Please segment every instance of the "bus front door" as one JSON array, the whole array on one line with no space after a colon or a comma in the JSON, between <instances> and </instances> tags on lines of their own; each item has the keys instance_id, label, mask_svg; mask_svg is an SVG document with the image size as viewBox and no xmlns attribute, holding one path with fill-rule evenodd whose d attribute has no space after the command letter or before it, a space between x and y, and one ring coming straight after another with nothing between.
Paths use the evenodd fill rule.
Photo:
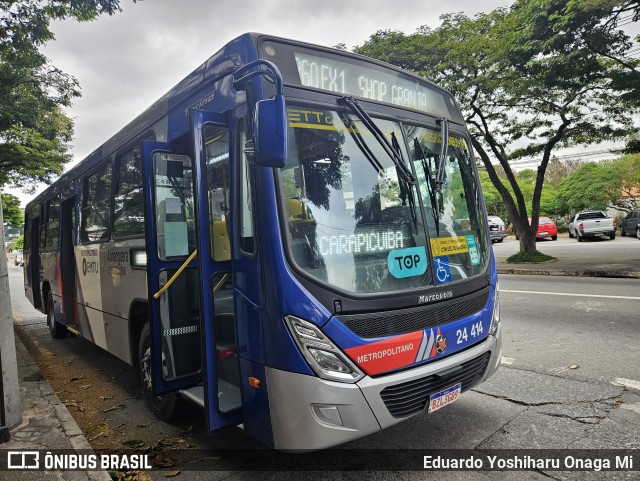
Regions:
<instances>
[{"instance_id":1,"label":"bus front door","mask_svg":"<svg viewBox=\"0 0 640 481\"><path fill-rule=\"evenodd\" d=\"M200 221L200 217L207 215L207 204L201 203L197 181L201 171L206 170L199 155L193 160L188 156L173 153L169 145L155 142L143 142L143 167L145 183L145 205L147 256L147 278L149 298L153 394L158 395L180 390L184 396L202 405L205 409L209 431L241 422L238 409L227 410L226 403L221 410L216 396L218 367L215 348L216 322L212 307L214 297L224 299L232 295L230 262L209 262L209 229L198 227L209 225ZM226 307L220 312L232 316L233 303L220 302ZM231 358L232 348L225 352ZM201 197L207 198L206 188ZM210 280L217 283L211 288Z\"/></svg>"},{"instance_id":2,"label":"bus front door","mask_svg":"<svg viewBox=\"0 0 640 481\"><path fill-rule=\"evenodd\" d=\"M231 183L230 153L231 149L230 135L226 115L192 109L190 115L196 186L198 235L197 240L200 287L202 294L201 311L204 319L208 320L207 328L203 330L203 347L207 359L206 368L203 374L204 379L205 409L209 431L231 424L243 423L238 352L236 336L236 322L231 245L233 223L230 209L232 198L230 191Z\"/></svg>"}]
</instances>

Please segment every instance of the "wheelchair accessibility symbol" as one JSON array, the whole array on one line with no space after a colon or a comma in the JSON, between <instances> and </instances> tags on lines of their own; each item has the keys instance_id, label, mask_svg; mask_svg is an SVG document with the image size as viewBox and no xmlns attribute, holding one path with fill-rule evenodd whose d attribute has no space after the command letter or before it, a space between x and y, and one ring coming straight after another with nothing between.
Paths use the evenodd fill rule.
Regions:
<instances>
[{"instance_id":1,"label":"wheelchair accessibility symbol","mask_svg":"<svg viewBox=\"0 0 640 481\"><path fill-rule=\"evenodd\" d=\"M434 263L436 278L436 284L443 284L451 282L452 280L449 263L449 260L447 256L443 256L439 257L434 257Z\"/></svg>"}]
</instances>

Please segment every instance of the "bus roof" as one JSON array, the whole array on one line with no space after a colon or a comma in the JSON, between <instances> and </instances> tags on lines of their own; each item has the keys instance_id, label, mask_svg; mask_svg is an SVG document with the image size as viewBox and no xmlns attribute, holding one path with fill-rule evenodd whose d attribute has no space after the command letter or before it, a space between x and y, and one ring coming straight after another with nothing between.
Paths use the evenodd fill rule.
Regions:
<instances>
[{"instance_id":1,"label":"bus roof","mask_svg":"<svg viewBox=\"0 0 640 481\"><path fill-rule=\"evenodd\" d=\"M145 133L168 116L170 112L176 109L185 109L185 102L191 102L186 108L198 105L199 99L197 95L220 79L229 68L238 67L258 58L258 43L264 39L277 41L325 51L379 65L384 68L397 71L426 83L445 94L451 96L449 92L430 81L387 63L361 55L312 44L254 32L248 32L231 40L150 106L68 171L64 173L45 190L27 204L26 210L46 200L64 184L73 180L94 167L102 160L126 147L130 147L135 140L142 140ZM188 132L173 129L165 138L157 141L170 141Z\"/></svg>"}]
</instances>

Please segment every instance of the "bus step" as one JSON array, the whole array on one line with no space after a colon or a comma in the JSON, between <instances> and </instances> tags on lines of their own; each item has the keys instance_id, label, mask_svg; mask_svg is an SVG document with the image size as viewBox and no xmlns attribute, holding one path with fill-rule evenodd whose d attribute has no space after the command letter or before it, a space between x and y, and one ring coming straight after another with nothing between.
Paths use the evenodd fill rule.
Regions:
<instances>
[{"instance_id":1,"label":"bus step","mask_svg":"<svg viewBox=\"0 0 640 481\"><path fill-rule=\"evenodd\" d=\"M195 386L185 390L181 390L180 393L183 397L203 407L205 406L204 390L202 385L198 386Z\"/></svg>"}]
</instances>

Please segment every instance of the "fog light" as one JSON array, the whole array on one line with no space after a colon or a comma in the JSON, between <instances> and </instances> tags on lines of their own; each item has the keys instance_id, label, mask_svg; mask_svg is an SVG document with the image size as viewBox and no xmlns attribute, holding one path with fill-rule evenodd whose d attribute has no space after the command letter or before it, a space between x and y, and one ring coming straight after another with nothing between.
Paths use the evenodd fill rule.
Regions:
<instances>
[{"instance_id":1,"label":"fog light","mask_svg":"<svg viewBox=\"0 0 640 481\"><path fill-rule=\"evenodd\" d=\"M333 405L328 405L312 404L312 411L316 418L321 422L338 426L343 426L343 422L338 407Z\"/></svg>"}]
</instances>

